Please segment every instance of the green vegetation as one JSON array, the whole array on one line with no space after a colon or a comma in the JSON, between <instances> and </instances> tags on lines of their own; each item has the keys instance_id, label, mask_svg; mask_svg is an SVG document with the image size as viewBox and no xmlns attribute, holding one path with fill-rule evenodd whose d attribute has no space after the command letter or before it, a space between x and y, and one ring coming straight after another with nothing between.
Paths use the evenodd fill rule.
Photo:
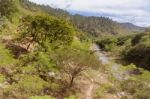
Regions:
<instances>
[{"instance_id":1,"label":"green vegetation","mask_svg":"<svg viewBox=\"0 0 150 99\"><path fill-rule=\"evenodd\" d=\"M53 46L55 45L57 47L63 45L67 45L71 43L72 42L74 33L73 32L73 27L70 26L70 24L63 20L53 17L51 17L47 15L39 15L35 16L28 16L22 19L22 23L19 27L19 32L21 33L20 38L23 43L28 43L27 49L29 49L31 44L37 44L44 48L46 47L46 44L53 44Z\"/></svg>"},{"instance_id":2,"label":"green vegetation","mask_svg":"<svg viewBox=\"0 0 150 99\"><path fill-rule=\"evenodd\" d=\"M97 89L95 98L104 98L105 96L104 92L105 93L108 93L106 92L111 93L115 93L116 91L116 90L112 85L108 84L104 84L102 85Z\"/></svg>"},{"instance_id":3,"label":"green vegetation","mask_svg":"<svg viewBox=\"0 0 150 99\"><path fill-rule=\"evenodd\" d=\"M99 45L101 49L106 51L110 51L116 54L117 55L119 55L124 58L127 62L136 64L136 65L145 69L150 70L150 60L149 62L150 57L149 52L150 54L150 34L149 32L145 32L147 33L136 34L121 36L111 37L113 36L107 36L96 41L98 45Z\"/></svg>"},{"instance_id":4,"label":"green vegetation","mask_svg":"<svg viewBox=\"0 0 150 99\"><path fill-rule=\"evenodd\" d=\"M10 51L6 49L5 48L3 44L0 44L0 67L6 67L12 65L15 61L15 59L13 59L13 55L11 55Z\"/></svg>"},{"instance_id":5,"label":"green vegetation","mask_svg":"<svg viewBox=\"0 0 150 99\"><path fill-rule=\"evenodd\" d=\"M116 88L120 90L120 92L125 92L131 95L136 99L148 99L150 98L149 94L150 94L149 86L150 76L150 72L148 71L150 66L149 60L150 58L150 54L149 56L150 50L149 48L150 44L150 35L148 31L147 32L136 34L127 35L112 37L113 36L108 36L101 38L96 41L102 50L110 52L114 55L112 56L118 56L119 54L121 62L124 62L125 60L125 64L129 64L131 65L124 66L120 69L119 70L118 72L122 72L123 73L123 77L127 78L126 79L122 81L117 81L112 82L115 84L116 82L118 86L115 85ZM101 91L102 89L98 91L100 95L101 94L105 93ZM125 94L124 98L127 99L125 98L129 99L128 98ZM135 63L133 64L130 63Z\"/></svg>"},{"instance_id":6,"label":"green vegetation","mask_svg":"<svg viewBox=\"0 0 150 99\"><path fill-rule=\"evenodd\" d=\"M107 34L108 35L113 35L123 33L127 33L129 32L128 29L127 29L119 24L119 23L116 22L111 20L111 19L104 17L87 17L79 15L75 15L71 17L71 21L72 20L76 27L87 33L89 33L87 34L93 37L99 37Z\"/></svg>"},{"instance_id":7,"label":"green vegetation","mask_svg":"<svg viewBox=\"0 0 150 99\"><path fill-rule=\"evenodd\" d=\"M5 17L10 18L12 14L16 12L17 8L15 4L14 0L0 0L0 15L4 17L5 15Z\"/></svg>"},{"instance_id":8,"label":"green vegetation","mask_svg":"<svg viewBox=\"0 0 150 99\"><path fill-rule=\"evenodd\" d=\"M56 52L57 53L54 59L55 59L55 62L56 60L59 66L63 66L63 68L61 68L62 72L63 72L68 75L69 79L70 77L70 82L69 86L72 86L73 83L75 78L79 76L81 73L83 71L90 67L94 69L94 68L98 68L100 65L99 66L99 61L97 60L95 56L91 55L90 52L84 51L82 49L82 51L78 49L64 49L64 50Z\"/></svg>"},{"instance_id":9,"label":"green vegetation","mask_svg":"<svg viewBox=\"0 0 150 99\"><path fill-rule=\"evenodd\" d=\"M97 43L102 50L108 51L112 51L117 44L117 38L114 37L114 36L111 36L107 37L102 37L99 41L98 39Z\"/></svg>"},{"instance_id":10,"label":"green vegetation","mask_svg":"<svg viewBox=\"0 0 150 99\"><path fill-rule=\"evenodd\" d=\"M68 13L68 12L61 9L56 9L49 6L39 5L32 3L27 0L21 0L22 2L23 7L26 9L30 9L32 11L36 11L38 10L36 9L41 10L51 15L52 16L54 16L60 18L64 17L66 20L70 20L74 25L77 29L78 31L82 30L81 31L85 32L86 35L90 37L94 37L94 38L105 34L109 35L113 35L123 33L128 33L132 31L130 30L125 26L110 19L105 17L88 17L80 15L72 15Z\"/></svg>"},{"instance_id":11,"label":"green vegetation","mask_svg":"<svg viewBox=\"0 0 150 99\"><path fill-rule=\"evenodd\" d=\"M150 78L150 73L147 71L143 71L142 75L138 75L134 76L127 80L121 82L121 86L122 90L127 92L131 94L137 99L149 99L150 97L149 93L150 94L149 86Z\"/></svg>"},{"instance_id":12,"label":"green vegetation","mask_svg":"<svg viewBox=\"0 0 150 99\"><path fill-rule=\"evenodd\" d=\"M139 34L135 36L132 40L132 47L129 49L125 51L124 52L123 54L125 59L130 62L132 62L139 66L144 68L148 70L150 70L150 63L149 58L150 60L150 53L149 55L150 51L150 34L148 33L144 33L146 34Z\"/></svg>"},{"instance_id":13,"label":"green vegetation","mask_svg":"<svg viewBox=\"0 0 150 99\"><path fill-rule=\"evenodd\" d=\"M150 63L149 62L150 57L149 55L150 51L149 47L150 43L150 35L148 31L142 34L135 34L119 36L104 36L107 34L119 34L120 32L124 32L124 28L119 26L118 22L115 22L108 18L99 17L86 17L78 15L69 15L67 12L60 9L54 9L48 6L38 5L32 3L27 0L0 0L0 12L2 16L0 19L0 65L0 96L4 99L74 99L78 99L83 92L89 87L88 83L94 85L96 95L95 98L103 98L104 95L111 94L117 94L117 92L123 91L129 94L133 94L133 97L140 99L149 99L149 94L150 72L143 69L150 70L149 67ZM136 64L137 65L130 64L132 65L125 66L119 69L122 73L126 72L130 75L129 79L126 79L122 81L119 81L114 78L111 82L107 81L108 79L97 74L98 72L107 76L112 76L108 66L102 66L99 61L95 54L90 53L91 42L95 37L99 37L96 42L102 50L113 53L122 56L127 62ZM99 83L92 77L96 75L110 84L100 84L100 87L98 87Z\"/></svg>"},{"instance_id":14,"label":"green vegetation","mask_svg":"<svg viewBox=\"0 0 150 99\"><path fill-rule=\"evenodd\" d=\"M0 96L5 99L9 99L13 98L18 99L26 98L33 99L54 99L59 97L69 99L76 99L75 92L80 90L76 90L76 80L81 76L83 71L87 70L88 68L95 69L100 67L99 61L94 55L90 54L89 48L91 44L87 37L81 32L75 30L73 25L70 22L63 18L59 18L55 16L51 16L39 9L39 8L35 7L37 14L33 15L32 8L26 7L25 9L26 4L26 0L18 0L13 2L12 6L8 3L8 7L14 7L14 6L19 10L15 11L11 9L3 14L4 19L2 21L0 38L1 36L2 40L0 42L0 88L2 89L0 92ZM6 4L5 2L10 0L2 0L0 5ZM86 38L81 40L81 36ZM4 8L0 10L0 11L4 11ZM6 37L7 34L10 37ZM0 7L5 7L4 5Z\"/></svg>"},{"instance_id":15,"label":"green vegetation","mask_svg":"<svg viewBox=\"0 0 150 99\"><path fill-rule=\"evenodd\" d=\"M56 99L50 96L33 96L28 99Z\"/></svg>"}]
</instances>

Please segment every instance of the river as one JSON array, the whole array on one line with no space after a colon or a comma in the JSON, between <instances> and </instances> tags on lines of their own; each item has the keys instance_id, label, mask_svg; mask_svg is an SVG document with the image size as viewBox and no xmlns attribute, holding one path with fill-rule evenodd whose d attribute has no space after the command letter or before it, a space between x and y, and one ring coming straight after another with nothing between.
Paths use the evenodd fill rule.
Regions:
<instances>
[{"instance_id":1,"label":"river","mask_svg":"<svg viewBox=\"0 0 150 99\"><path fill-rule=\"evenodd\" d=\"M114 78L115 78L120 81L121 81L128 78L129 75L127 74L124 73L126 72L121 71L121 68L122 64L116 63L114 59L116 58L113 58L107 55L107 53L102 51L101 50L98 45L94 44L93 44L91 48L91 50L93 50L94 51L96 56L97 56L100 61L102 65L109 65L110 66L110 70Z\"/></svg>"}]
</instances>

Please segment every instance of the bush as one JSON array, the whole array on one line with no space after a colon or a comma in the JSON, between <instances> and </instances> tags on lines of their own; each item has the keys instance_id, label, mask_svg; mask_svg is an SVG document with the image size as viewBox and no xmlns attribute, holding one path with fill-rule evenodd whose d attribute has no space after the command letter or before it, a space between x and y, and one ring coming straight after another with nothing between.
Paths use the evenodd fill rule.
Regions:
<instances>
[{"instance_id":1,"label":"bush","mask_svg":"<svg viewBox=\"0 0 150 99\"><path fill-rule=\"evenodd\" d=\"M54 61L53 63L53 61L48 54L49 53L39 52L34 52L32 53L31 53L24 55L21 57L20 56L20 61L19 65L22 66L31 66L31 67L36 69L38 71L44 72L57 71L58 68L57 67L55 63Z\"/></svg>"},{"instance_id":2,"label":"bush","mask_svg":"<svg viewBox=\"0 0 150 99\"><path fill-rule=\"evenodd\" d=\"M121 86L124 92L125 91L126 91L131 94L136 98L134 99L149 99L150 97L150 90L148 86L144 83L142 81L134 80L128 80L124 81L120 84L123 86Z\"/></svg>"},{"instance_id":3,"label":"bush","mask_svg":"<svg viewBox=\"0 0 150 99\"><path fill-rule=\"evenodd\" d=\"M56 47L60 46L59 47L63 45L67 45L72 43L74 32L73 27L69 24L70 23L64 20L58 18L47 15L38 15L36 16L27 16L22 19L22 23L19 27L19 31L21 34L19 38L21 39L21 41L27 44L28 44L27 49L29 49L31 44L37 44L39 45L46 50L47 50L48 45L52 44L55 48Z\"/></svg>"},{"instance_id":4,"label":"bush","mask_svg":"<svg viewBox=\"0 0 150 99\"><path fill-rule=\"evenodd\" d=\"M62 72L63 73L67 74L68 76L69 78L70 76L70 85L71 87L74 80L77 76L81 74L81 72L89 68L97 68L95 69L99 68L100 64L98 59L94 56L90 54L90 52L85 51L73 48L67 48L63 49L57 50L52 54L51 55L52 59L55 61L60 68L60 69Z\"/></svg>"},{"instance_id":5,"label":"bush","mask_svg":"<svg viewBox=\"0 0 150 99\"><path fill-rule=\"evenodd\" d=\"M11 18L11 15L16 12L17 8L15 4L14 0L0 0L0 15L5 16L9 18Z\"/></svg>"},{"instance_id":6,"label":"bush","mask_svg":"<svg viewBox=\"0 0 150 99\"><path fill-rule=\"evenodd\" d=\"M14 60L12 55L11 55L10 51L5 48L3 44L0 43L0 67L5 67L13 65L14 62L15 64L15 60Z\"/></svg>"},{"instance_id":7,"label":"bush","mask_svg":"<svg viewBox=\"0 0 150 99\"><path fill-rule=\"evenodd\" d=\"M138 90L136 94L135 95L136 98L139 99L149 99L150 97L150 90L148 88L147 91L143 90L145 91L141 90Z\"/></svg>"},{"instance_id":8,"label":"bush","mask_svg":"<svg viewBox=\"0 0 150 99\"><path fill-rule=\"evenodd\" d=\"M149 70L150 70L150 60L149 62L150 58L150 50L149 46L143 45L144 44L140 44L136 45L135 47L133 47L126 52L127 53L123 55L126 55L124 56L125 60L128 60L126 61L131 62L135 64L139 67Z\"/></svg>"},{"instance_id":9,"label":"bush","mask_svg":"<svg viewBox=\"0 0 150 99\"><path fill-rule=\"evenodd\" d=\"M96 91L96 97L98 98L103 97L104 93L108 93L106 92L113 94L117 91L116 88L115 89L112 85L108 84L104 84L100 86Z\"/></svg>"},{"instance_id":10,"label":"bush","mask_svg":"<svg viewBox=\"0 0 150 99\"><path fill-rule=\"evenodd\" d=\"M16 92L26 95L38 94L42 92L45 87L48 86L48 83L44 81L40 78L38 76L24 75L16 75L16 77L14 78L19 79L18 83L14 83L8 90L11 92L15 91Z\"/></svg>"},{"instance_id":11,"label":"bush","mask_svg":"<svg viewBox=\"0 0 150 99\"><path fill-rule=\"evenodd\" d=\"M102 50L108 51L112 51L117 44L117 38L113 37L105 37L97 41L98 46L99 45Z\"/></svg>"}]
</instances>

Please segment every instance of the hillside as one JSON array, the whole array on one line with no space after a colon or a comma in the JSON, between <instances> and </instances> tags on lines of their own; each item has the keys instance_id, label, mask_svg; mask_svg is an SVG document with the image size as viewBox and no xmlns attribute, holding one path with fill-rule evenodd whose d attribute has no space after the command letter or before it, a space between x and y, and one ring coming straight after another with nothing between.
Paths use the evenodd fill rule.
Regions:
<instances>
[{"instance_id":1,"label":"hillside","mask_svg":"<svg viewBox=\"0 0 150 99\"><path fill-rule=\"evenodd\" d=\"M84 32L88 33L88 35L95 37L107 34L113 35L118 34L124 34L136 31L141 31L141 29L143 30L144 28L129 24L125 23L122 24L112 20L113 19L110 19L106 17L96 17L92 16L90 18L90 16L88 17L76 14L74 15L68 14L70 13L61 9L56 9L51 7L47 5L48 6L42 5L38 5L34 3L29 2L26 0L24 0L23 4L25 8L29 8L31 10L35 10L35 8L37 8L45 12L51 14L49 15L53 15L57 17L62 17L62 16L68 20L69 20L80 30Z\"/></svg>"},{"instance_id":2,"label":"hillside","mask_svg":"<svg viewBox=\"0 0 150 99\"><path fill-rule=\"evenodd\" d=\"M0 0L0 71L0 95L1 99L150 99L150 86L149 57L149 45L150 41L149 28L143 33L126 34L116 35L116 31L121 31L125 28L119 26L117 22L115 22L108 18L100 17L86 17L79 15L75 15L73 16L66 12L59 9L54 9L47 6L40 6L30 2L27 0ZM128 64L119 61L121 56L123 60L128 62ZM91 34L91 31L98 31L95 33ZM98 26L97 30L92 25ZM95 38L91 40L91 35ZM82 22L84 26L82 28ZM114 35L109 35L113 33Z\"/></svg>"},{"instance_id":3,"label":"hillside","mask_svg":"<svg viewBox=\"0 0 150 99\"><path fill-rule=\"evenodd\" d=\"M134 32L138 31L136 32L142 32L147 28L143 27L137 26L131 23L120 23L121 25L128 29L132 31L136 31Z\"/></svg>"},{"instance_id":4,"label":"hillside","mask_svg":"<svg viewBox=\"0 0 150 99\"><path fill-rule=\"evenodd\" d=\"M150 70L150 61L149 63L150 56L149 51L150 53L150 31L146 31L138 34L133 34L120 36L112 37L114 36L107 37L106 35L106 38L102 38L98 39L97 43L102 49L103 50L113 52L113 54L119 54L123 59L124 60L128 63L133 63L137 65L138 67L143 68L147 70Z\"/></svg>"}]
</instances>

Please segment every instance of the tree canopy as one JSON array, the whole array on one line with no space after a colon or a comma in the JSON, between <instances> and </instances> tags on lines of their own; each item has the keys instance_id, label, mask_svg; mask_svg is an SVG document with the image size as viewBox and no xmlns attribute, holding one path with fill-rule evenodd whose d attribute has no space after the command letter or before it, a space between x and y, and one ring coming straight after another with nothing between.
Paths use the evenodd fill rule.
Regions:
<instances>
[{"instance_id":1,"label":"tree canopy","mask_svg":"<svg viewBox=\"0 0 150 99\"><path fill-rule=\"evenodd\" d=\"M10 16L17 10L17 6L16 8L15 4L13 0L0 0L0 15L2 16L6 16L6 17L10 18Z\"/></svg>"},{"instance_id":2,"label":"tree canopy","mask_svg":"<svg viewBox=\"0 0 150 99\"><path fill-rule=\"evenodd\" d=\"M52 17L48 15L42 15L30 16L30 15L23 18L22 19L22 23L19 27L19 32L21 33L20 37L23 43L24 42L29 43L29 47L28 45L29 48L31 44L36 43L41 46L44 47L45 47L45 44L52 44L56 46L67 45L68 45L72 42L73 38L74 31L72 26L66 21L62 19L57 19L59 18Z\"/></svg>"}]
</instances>

